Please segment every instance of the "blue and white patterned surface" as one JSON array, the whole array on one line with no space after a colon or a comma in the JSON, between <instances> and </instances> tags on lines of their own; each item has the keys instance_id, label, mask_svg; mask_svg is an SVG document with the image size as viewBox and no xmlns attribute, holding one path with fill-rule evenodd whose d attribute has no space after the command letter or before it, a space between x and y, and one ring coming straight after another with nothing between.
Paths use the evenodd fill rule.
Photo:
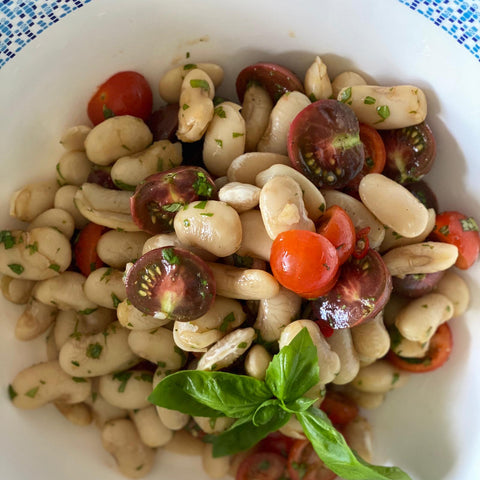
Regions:
<instances>
[{"instance_id":1,"label":"blue and white patterned surface","mask_svg":"<svg viewBox=\"0 0 480 480\"><path fill-rule=\"evenodd\" d=\"M0 68L9 60L13 58L24 46L39 35L47 28L75 10L92 1L93 0L1 0L0 11ZM425 17L454 38L480 61L480 5L478 0L396 0Z\"/></svg>"}]
</instances>

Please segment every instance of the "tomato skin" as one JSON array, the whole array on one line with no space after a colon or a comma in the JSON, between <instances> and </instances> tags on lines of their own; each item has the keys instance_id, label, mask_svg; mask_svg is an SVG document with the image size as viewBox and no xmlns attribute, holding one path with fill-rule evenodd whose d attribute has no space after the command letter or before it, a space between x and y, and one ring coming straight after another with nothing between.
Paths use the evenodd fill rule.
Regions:
<instances>
[{"instance_id":1,"label":"tomato skin","mask_svg":"<svg viewBox=\"0 0 480 480\"><path fill-rule=\"evenodd\" d=\"M134 71L123 71L115 74L109 78L102 84L98 88L90 100L87 107L87 113L89 118L94 125L97 125L105 120L108 116L117 115L131 115L146 120L151 114L153 102L153 96L151 88L144 76Z\"/></svg>"},{"instance_id":2,"label":"tomato skin","mask_svg":"<svg viewBox=\"0 0 480 480\"><path fill-rule=\"evenodd\" d=\"M403 370L414 373L423 373L435 370L442 366L448 359L451 353L453 345L453 339L451 330L447 323L443 323L438 328L430 340L429 348L425 357L418 359L404 358L397 355L392 351L389 351L386 358L396 367Z\"/></svg>"},{"instance_id":3,"label":"tomato skin","mask_svg":"<svg viewBox=\"0 0 480 480\"><path fill-rule=\"evenodd\" d=\"M335 426L344 426L357 417L359 410L355 402L341 393L333 391L328 390L319 408L324 411Z\"/></svg>"},{"instance_id":4,"label":"tomato skin","mask_svg":"<svg viewBox=\"0 0 480 480\"><path fill-rule=\"evenodd\" d=\"M294 438L285 435L278 431L277 431L270 434L258 443L256 447L256 451L265 452L272 452L287 458L290 451L296 441Z\"/></svg>"},{"instance_id":5,"label":"tomato skin","mask_svg":"<svg viewBox=\"0 0 480 480\"><path fill-rule=\"evenodd\" d=\"M74 247L75 264L83 275L88 276L93 271L103 266L103 262L99 257L96 250L97 245L100 238L109 228L90 222L80 231L79 235Z\"/></svg>"},{"instance_id":6,"label":"tomato skin","mask_svg":"<svg viewBox=\"0 0 480 480\"><path fill-rule=\"evenodd\" d=\"M270 263L273 274L280 284L301 296L308 299L316 298L328 292L334 285L337 279L339 264L336 249L328 239L317 233L304 230L290 230L280 233L273 242L271 250Z\"/></svg>"},{"instance_id":7,"label":"tomato skin","mask_svg":"<svg viewBox=\"0 0 480 480\"><path fill-rule=\"evenodd\" d=\"M455 245L458 249L458 257L455 266L465 270L469 268L475 263L479 256L480 248L480 238L478 226L473 218L456 211L447 211L437 214L434 228L430 235L430 239Z\"/></svg>"},{"instance_id":8,"label":"tomato skin","mask_svg":"<svg viewBox=\"0 0 480 480\"><path fill-rule=\"evenodd\" d=\"M243 460L239 466L236 475L236 480L280 480L284 478L287 462L285 458L278 454L271 452L254 452Z\"/></svg>"},{"instance_id":9,"label":"tomato skin","mask_svg":"<svg viewBox=\"0 0 480 480\"><path fill-rule=\"evenodd\" d=\"M361 180L364 176L370 173L382 173L384 169L386 161L386 152L384 143L380 134L377 130L370 126L362 123L359 124L360 139L363 144L365 161L361 170L349 183L346 188L348 194L351 190L354 192L358 192L358 187Z\"/></svg>"},{"instance_id":10,"label":"tomato skin","mask_svg":"<svg viewBox=\"0 0 480 480\"><path fill-rule=\"evenodd\" d=\"M334 205L326 210L317 223L316 232L324 236L333 244L336 249L340 265L345 263L354 250L356 237L355 228L352 221L346 212L340 206Z\"/></svg>"},{"instance_id":11,"label":"tomato skin","mask_svg":"<svg viewBox=\"0 0 480 480\"><path fill-rule=\"evenodd\" d=\"M288 459L288 473L291 480L332 480L336 478L336 474L327 468L314 450L309 440L300 439L296 441L291 450Z\"/></svg>"}]
</instances>

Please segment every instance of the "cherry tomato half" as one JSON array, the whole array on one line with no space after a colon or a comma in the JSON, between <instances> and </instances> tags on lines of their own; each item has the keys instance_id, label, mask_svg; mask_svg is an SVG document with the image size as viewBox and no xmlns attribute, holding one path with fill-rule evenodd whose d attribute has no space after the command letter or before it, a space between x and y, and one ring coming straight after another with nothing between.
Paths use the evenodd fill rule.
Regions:
<instances>
[{"instance_id":1,"label":"cherry tomato half","mask_svg":"<svg viewBox=\"0 0 480 480\"><path fill-rule=\"evenodd\" d=\"M340 265L346 262L352 253L355 247L356 235L355 228L352 221L346 212L340 207L336 205L331 205L318 220L316 231L327 238L333 245L336 249Z\"/></svg>"},{"instance_id":2,"label":"cherry tomato half","mask_svg":"<svg viewBox=\"0 0 480 480\"><path fill-rule=\"evenodd\" d=\"M246 67L238 74L236 81L236 89L240 102L243 102L245 92L251 82L255 82L261 85L267 92L275 103L284 93L292 91L299 91L303 93L303 85L299 78L290 70L283 66L272 63L260 62Z\"/></svg>"},{"instance_id":3,"label":"cherry tomato half","mask_svg":"<svg viewBox=\"0 0 480 480\"><path fill-rule=\"evenodd\" d=\"M380 131L384 142L386 153L386 162L384 173L387 176L402 184L419 180L427 173L431 170L436 156L436 141L430 128L426 123L422 123L404 128Z\"/></svg>"},{"instance_id":4,"label":"cherry tomato half","mask_svg":"<svg viewBox=\"0 0 480 480\"><path fill-rule=\"evenodd\" d=\"M245 458L239 465L236 475L236 480L280 480L285 478L285 474L287 462L285 458L278 454L271 452L255 452Z\"/></svg>"},{"instance_id":5,"label":"cherry tomato half","mask_svg":"<svg viewBox=\"0 0 480 480\"><path fill-rule=\"evenodd\" d=\"M320 405L320 409L324 411L335 426L344 426L357 417L359 410L357 405L352 399L339 392L327 390L325 397Z\"/></svg>"},{"instance_id":6,"label":"cherry tomato half","mask_svg":"<svg viewBox=\"0 0 480 480\"><path fill-rule=\"evenodd\" d=\"M278 431L277 431L270 434L259 442L256 447L256 451L265 452L270 452L275 453L287 458L291 449L296 441L294 438L287 436Z\"/></svg>"},{"instance_id":7,"label":"cherry tomato half","mask_svg":"<svg viewBox=\"0 0 480 480\"><path fill-rule=\"evenodd\" d=\"M126 275L126 289L127 297L134 307L148 315L163 314L172 320L181 321L191 321L205 314L211 306L215 297L216 285L212 271L202 259L189 251L182 248L168 246L152 250L140 257L128 271Z\"/></svg>"},{"instance_id":8,"label":"cherry tomato half","mask_svg":"<svg viewBox=\"0 0 480 480\"><path fill-rule=\"evenodd\" d=\"M480 249L480 238L478 226L474 219L456 211L447 211L437 215L434 229L430 235L431 239L455 245L458 249L458 257L455 266L461 269L467 269L471 267L478 258Z\"/></svg>"},{"instance_id":9,"label":"cherry tomato half","mask_svg":"<svg viewBox=\"0 0 480 480\"><path fill-rule=\"evenodd\" d=\"M328 293L312 302L312 309L316 319L328 322L332 328L338 329L351 327L371 318L378 314L383 308L389 299L392 288L391 276L384 262L378 252L370 249L364 258L358 259L353 258L342 266L340 276L336 284Z\"/></svg>"},{"instance_id":10,"label":"cherry tomato half","mask_svg":"<svg viewBox=\"0 0 480 480\"><path fill-rule=\"evenodd\" d=\"M327 293L336 282L339 264L336 249L328 239L317 233L304 230L291 230L280 233L273 242L271 250L270 263L273 274L280 284L305 298L316 298Z\"/></svg>"},{"instance_id":11,"label":"cherry tomato half","mask_svg":"<svg viewBox=\"0 0 480 480\"><path fill-rule=\"evenodd\" d=\"M293 166L313 182L318 188L343 188L359 173L364 164L364 148L359 136L359 123L351 108L335 100L325 99L314 102L303 109L295 118L290 125L287 143L288 155Z\"/></svg>"},{"instance_id":12,"label":"cherry tomato half","mask_svg":"<svg viewBox=\"0 0 480 480\"><path fill-rule=\"evenodd\" d=\"M336 474L327 468L324 463L319 457L313 448L309 440L305 440L301 439L296 441L290 452L288 460L288 473L291 480L332 480L336 478Z\"/></svg>"},{"instance_id":13,"label":"cherry tomato half","mask_svg":"<svg viewBox=\"0 0 480 480\"><path fill-rule=\"evenodd\" d=\"M435 370L443 365L448 359L452 351L453 343L452 334L449 325L443 322L438 328L430 340L429 348L424 358L407 358L396 355L393 351L389 352L386 358L396 367L413 373L422 373Z\"/></svg>"},{"instance_id":14,"label":"cherry tomato half","mask_svg":"<svg viewBox=\"0 0 480 480\"><path fill-rule=\"evenodd\" d=\"M144 76L136 72L130 71L125 71L114 74L101 85L100 85L88 103L87 112L89 118L94 125L99 124L107 118L117 115L131 115L146 120L151 114L153 102L153 97L151 88Z\"/></svg>"},{"instance_id":15,"label":"cherry tomato half","mask_svg":"<svg viewBox=\"0 0 480 480\"><path fill-rule=\"evenodd\" d=\"M364 176L370 173L382 173L385 166L386 156L385 146L381 136L376 129L365 124L359 123L359 131L360 139L363 144L364 150L364 163L361 170L347 186L348 191L358 192L358 187L361 180Z\"/></svg>"},{"instance_id":16,"label":"cherry tomato half","mask_svg":"<svg viewBox=\"0 0 480 480\"><path fill-rule=\"evenodd\" d=\"M82 274L88 276L93 271L105 265L98 255L96 249L99 240L102 234L106 232L109 228L90 222L80 232L74 247L74 251L75 263Z\"/></svg>"}]
</instances>

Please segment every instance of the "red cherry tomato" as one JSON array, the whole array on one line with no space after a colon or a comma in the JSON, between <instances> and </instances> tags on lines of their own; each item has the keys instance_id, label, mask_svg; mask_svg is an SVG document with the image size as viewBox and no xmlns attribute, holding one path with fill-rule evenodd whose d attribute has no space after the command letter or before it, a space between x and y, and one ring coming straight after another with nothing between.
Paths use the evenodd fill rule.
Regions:
<instances>
[{"instance_id":1,"label":"red cherry tomato","mask_svg":"<svg viewBox=\"0 0 480 480\"><path fill-rule=\"evenodd\" d=\"M146 120L151 114L153 102L153 97L151 88L144 76L136 72L130 71L123 71L112 76L99 86L97 90L88 103L87 112L91 121L95 126L109 117L117 115L131 115Z\"/></svg>"},{"instance_id":2,"label":"red cherry tomato","mask_svg":"<svg viewBox=\"0 0 480 480\"><path fill-rule=\"evenodd\" d=\"M316 298L327 293L333 287L336 282L339 264L336 249L328 239L317 233L304 230L291 230L280 233L273 242L271 250L270 261L273 274L280 284L305 298Z\"/></svg>"},{"instance_id":3,"label":"red cherry tomato","mask_svg":"<svg viewBox=\"0 0 480 480\"><path fill-rule=\"evenodd\" d=\"M370 227L368 226L361 229L356 233L356 239L354 249L352 253L353 257L357 259L362 259L367 255L369 248L369 239L368 235L370 231Z\"/></svg>"},{"instance_id":4,"label":"red cherry tomato","mask_svg":"<svg viewBox=\"0 0 480 480\"><path fill-rule=\"evenodd\" d=\"M362 169L348 185L346 189L349 190L358 191L358 186L362 178L369 173L382 173L386 162L386 150L381 136L376 129L365 124L360 123L360 139L363 144L365 160Z\"/></svg>"},{"instance_id":5,"label":"red cherry tomato","mask_svg":"<svg viewBox=\"0 0 480 480\"><path fill-rule=\"evenodd\" d=\"M336 478L336 474L327 468L322 460L318 456L314 450L309 440L297 440L291 450L288 459L288 473L291 480L332 480Z\"/></svg>"},{"instance_id":6,"label":"red cherry tomato","mask_svg":"<svg viewBox=\"0 0 480 480\"><path fill-rule=\"evenodd\" d=\"M478 226L474 219L456 211L447 211L437 215L434 229L430 235L431 239L455 245L458 249L459 253L457 260L455 264L459 269L467 269L471 267L478 258L480 249L480 238Z\"/></svg>"},{"instance_id":7,"label":"red cherry tomato","mask_svg":"<svg viewBox=\"0 0 480 480\"><path fill-rule=\"evenodd\" d=\"M256 451L265 452L270 452L275 453L281 455L287 459L288 455L296 440L283 434L277 431L270 434L258 443L256 447Z\"/></svg>"},{"instance_id":8,"label":"red cherry tomato","mask_svg":"<svg viewBox=\"0 0 480 480\"><path fill-rule=\"evenodd\" d=\"M440 325L431 339L427 353L424 358L407 358L398 356L392 350L388 353L387 358L393 365L400 369L415 373L422 373L435 370L443 365L449 358L453 345L452 334L449 325L445 323Z\"/></svg>"},{"instance_id":9,"label":"red cherry tomato","mask_svg":"<svg viewBox=\"0 0 480 480\"><path fill-rule=\"evenodd\" d=\"M101 235L106 232L109 228L93 223L88 223L80 232L74 248L75 263L83 275L88 276L93 271L103 266L104 264L97 254L96 248Z\"/></svg>"},{"instance_id":10,"label":"red cherry tomato","mask_svg":"<svg viewBox=\"0 0 480 480\"><path fill-rule=\"evenodd\" d=\"M327 390L326 395L319 408L324 411L334 425L339 426L346 425L357 417L359 410L355 402L346 396L339 392Z\"/></svg>"},{"instance_id":11,"label":"red cherry tomato","mask_svg":"<svg viewBox=\"0 0 480 480\"><path fill-rule=\"evenodd\" d=\"M344 263L354 251L356 235L355 228L348 214L340 206L334 205L327 209L318 222L316 232L324 236L333 244L336 249L340 265Z\"/></svg>"},{"instance_id":12,"label":"red cherry tomato","mask_svg":"<svg viewBox=\"0 0 480 480\"><path fill-rule=\"evenodd\" d=\"M285 474L287 462L285 458L278 454L271 452L255 452L245 458L239 465L236 476L236 480L280 480L285 478Z\"/></svg>"}]
</instances>

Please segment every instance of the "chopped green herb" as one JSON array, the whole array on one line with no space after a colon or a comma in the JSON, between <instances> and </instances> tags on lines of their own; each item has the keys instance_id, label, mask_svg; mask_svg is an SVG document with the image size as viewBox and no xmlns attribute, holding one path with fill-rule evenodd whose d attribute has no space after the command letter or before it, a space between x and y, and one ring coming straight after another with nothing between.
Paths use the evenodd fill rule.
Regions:
<instances>
[{"instance_id":1,"label":"chopped green herb","mask_svg":"<svg viewBox=\"0 0 480 480\"><path fill-rule=\"evenodd\" d=\"M117 179L114 179L114 183L119 189L129 191L133 191L136 189L136 185L134 185L128 184Z\"/></svg>"},{"instance_id":2,"label":"chopped green herb","mask_svg":"<svg viewBox=\"0 0 480 480\"><path fill-rule=\"evenodd\" d=\"M103 348L101 344L97 342L98 343L89 344L86 350L86 356L93 359L98 359L101 355Z\"/></svg>"},{"instance_id":3,"label":"chopped green herb","mask_svg":"<svg viewBox=\"0 0 480 480\"><path fill-rule=\"evenodd\" d=\"M317 101L317 99L314 93L312 91L308 97L312 103L316 101Z\"/></svg>"},{"instance_id":4,"label":"chopped green herb","mask_svg":"<svg viewBox=\"0 0 480 480\"><path fill-rule=\"evenodd\" d=\"M187 109L191 107L187 104L183 104L182 106L182 110L186 110Z\"/></svg>"},{"instance_id":5,"label":"chopped green herb","mask_svg":"<svg viewBox=\"0 0 480 480\"><path fill-rule=\"evenodd\" d=\"M199 214L202 216L212 217L214 214L210 212L203 213L203 212Z\"/></svg>"},{"instance_id":6,"label":"chopped green herb","mask_svg":"<svg viewBox=\"0 0 480 480\"><path fill-rule=\"evenodd\" d=\"M246 342L242 342L238 344L237 347L237 348L242 349L247 347L248 345L248 343Z\"/></svg>"},{"instance_id":7,"label":"chopped green herb","mask_svg":"<svg viewBox=\"0 0 480 480\"><path fill-rule=\"evenodd\" d=\"M23 273L24 269L24 268L22 265L18 264L8 264L8 266L15 274L20 275Z\"/></svg>"},{"instance_id":8,"label":"chopped green herb","mask_svg":"<svg viewBox=\"0 0 480 480\"><path fill-rule=\"evenodd\" d=\"M33 244L26 245L25 249L26 248L29 249L30 255L32 255L38 251L38 242L35 241Z\"/></svg>"},{"instance_id":9,"label":"chopped green herb","mask_svg":"<svg viewBox=\"0 0 480 480\"><path fill-rule=\"evenodd\" d=\"M236 132L232 132L232 137L235 138L244 136L244 133Z\"/></svg>"},{"instance_id":10,"label":"chopped green herb","mask_svg":"<svg viewBox=\"0 0 480 480\"><path fill-rule=\"evenodd\" d=\"M50 264L48 268L53 270L57 272L61 271L60 270L60 266L57 264Z\"/></svg>"},{"instance_id":11,"label":"chopped green herb","mask_svg":"<svg viewBox=\"0 0 480 480\"><path fill-rule=\"evenodd\" d=\"M119 381L120 382L120 386L118 388L118 392L123 393L129 380L133 373L134 372L130 372L126 371L124 372L120 372L113 374L112 378Z\"/></svg>"},{"instance_id":12,"label":"chopped green herb","mask_svg":"<svg viewBox=\"0 0 480 480\"><path fill-rule=\"evenodd\" d=\"M191 63L189 64L184 65L183 69L185 70L189 70L196 69L198 65Z\"/></svg>"},{"instance_id":13,"label":"chopped green herb","mask_svg":"<svg viewBox=\"0 0 480 480\"><path fill-rule=\"evenodd\" d=\"M182 209L184 205L183 203L177 202L176 203L172 203L161 206L162 210L173 213L174 212L176 212Z\"/></svg>"},{"instance_id":14,"label":"chopped green herb","mask_svg":"<svg viewBox=\"0 0 480 480\"><path fill-rule=\"evenodd\" d=\"M382 122L387 119L390 115L390 110L388 106L387 105L383 105L378 107L377 106L376 110L381 119L378 123Z\"/></svg>"},{"instance_id":15,"label":"chopped green herb","mask_svg":"<svg viewBox=\"0 0 480 480\"><path fill-rule=\"evenodd\" d=\"M174 252L172 248L164 248L162 251L162 255L163 259L171 265L179 265L180 263L180 259Z\"/></svg>"},{"instance_id":16,"label":"chopped green herb","mask_svg":"<svg viewBox=\"0 0 480 480\"><path fill-rule=\"evenodd\" d=\"M448 225L444 225L437 231L443 235L448 236L450 232L449 231L449 227Z\"/></svg>"},{"instance_id":17,"label":"chopped green herb","mask_svg":"<svg viewBox=\"0 0 480 480\"><path fill-rule=\"evenodd\" d=\"M216 144L221 148L223 148L223 141L220 139L215 139Z\"/></svg>"},{"instance_id":18,"label":"chopped green herb","mask_svg":"<svg viewBox=\"0 0 480 480\"><path fill-rule=\"evenodd\" d=\"M81 366L80 365L78 361L71 361L71 364L77 367Z\"/></svg>"},{"instance_id":19,"label":"chopped green herb","mask_svg":"<svg viewBox=\"0 0 480 480\"><path fill-rule=\"evenodd\" d=\"M16 239L15 238L9 230L2 230L4 231L0 231L0 244L3 243L5 249L9 249L13 247L16 243Z\"/></svg>"},{"instance_id":20,"label":"chopped green herb","mask_svg":"<svg viewBox=\"0 0 480 480\"><path fill-rule=\"evenodd\" d=\"M393 385L399 380L400 374L398 372L394 372L392 378L391 386L392 385Z\"/></svg>"},{"instance_id":21,"label":"chopped green herb","mask_svg":"<svg viewBox=\"0 0 480 480\"><path fill-rule=\"evenodd\" d=\"M190 221L188 219L184 219L183 223L185 227L189 227L190 225Z\"/></svg>"},{"instance_id":22,"label":"chopped green herb","mask_svg":"<svg viewBox=\"0 0 480 480\"><path fill-rule=\"evenodd\" d=\"M349 100L350 100L352 92L352 88L350 86L342 91L340 98L340 102L345 103Z\"/></svg>"},{"instance_id":23,"label":"chopped green herb","mask_svg":"<svg viewBox=\"0 0 480 480\"><path fill-rule=\"evenodd\" d=\"M208 92L210 90L210 86L209 84L206 80L200 79L191 79L190 82L190 86L193 88L200 88Z\"/></svg>"},{"instance_id":24,"label":"chopped green herb","mask_svg":"<svg viewBox=\"0 0 480 480\"><path fill-rule=\"evenodd\" d=\"M475 220L471 217L470 217L466 219L460 219L461 227L462 225L462 230L466 232L469 231L474 231L478 232L479 228Z\"/></svg>"},{"instance_id":25,"label":"chopped green herb","mask_svg":"<svg viewBox=\"0 0 480 480\"><path fill-rule=\"evenodd\" d=\"M98 306L97 308L88 308L77 312L80 314L85 315L89 315L94 312L98 310Z\"/></svg>"},{"instance_id":26,"label":"chopped green herb","mask_svg":"<svg viewBox=\"0 0 480 480\"><path fill-rule=\"evenodd\" d=\"M213 192L213 188L212 184L208 180L206 174L202 172L197 172L197 178L192 186L196 194L202 197L211 197Z\"/></svg>"},{"instance_id":27,"label":"chopped green herb","mask_svg":"<svg viewBox=\"0 0 480 480\"><path fill-rule=\"evenodd\" d=\"M158 361L160 362L157 362L157 366L161 368L165 368L166 367L166 363L162 361Z\"/></svg>"},{"instance_id":28,"label":"chopped green herb","mask_svg":"<svg viewBox=\"0 0 480 480\"><path fill-rule=\"evenodd\" d=\"M115 116L114 112L110 109L104 104L103 103L102 112L103 110L103 115L104 119L107 119Z\"/></svg>"},{"instance_id":29,"label":"chopped green herb","mask_svg":"<svg viewBox=\"0 0 480 480\"><path fill-rule=\"evenodd\" d=\"M85 383L88 381L85 378L81 377L72 377L72 380L77 383Z\"/></svg>"},{"instance_id":30,"label":"chopped green herb","mask_svg":"<svg viewBox=\"0 0 480 480\"><path fill-rule=\"evenodd\" d=\"M92 392L91 397L92 398L92 402L95 402L98 396L98 392Z\"/></svg>"},{"instance_id":31,"label":"chopped green herb","mask_svg":"<svg viewBox=\"0 0 480 480\"><path fill-rule=\"evenodd\" d=\"M115 307L116 309L121 302L121 300L115 295L116 294L112 292L111 295L112 300L114 309Z\"/></svg>"},{"instance_id":32,"label":"chopped green herb","mask_svg":"<svg viewBox=\"0 0 480 480\"><path fill-rule=\"evenodd\" d=\"M222 106L220 105L214 109L214 114L221 118L226 118L226 113Z\"/></svg>"},{"instance_id":33,"label":"chopped green herb","mask_svg":"<svg viewBox=\"0 0 480 480\"><path fill-rule=\"evenodd\" d=\"M140 374L135 376L134 379L135 379L139 381L143 381L149 383L151 383L153 380L153 374L148 372L141 372Z\"/></svg>"},{"instance_id":34,"label":"chopped green herb","mask_svg":"<svg viewBox=\"0 0 480 480\"><path fill-rule=\"evenodd\" d=\"M11 401L13 401L16 396L18 396L18 394L10 384L8 387L8 394Z\"/></svg>"},{"instance_id":35,"label":"chopped green herb","mask_svg":"<svg viewBox=\"0 0 480 480\"><path fill-rule=\"evenodd\" d=\"M370 96L366 96L364 100L364 104L371 105L375 103L376 101L376 99Z\"/></svg>"},{"instance_id":36,"label":"chopped green herb","mask_svg":"<svg viewBox=\"0 0 480 480\"><path fill-rule=\"evenodd\" d=\"M233 312L231 312L225 316L220 326L220 331L222 332L226 332L228 329L230 324L235 321L235 316Z\"/></svg>"},{"instance_id":37,"label":"chopped green herb","mask_svg":"<svg viewBox=\"0 0 480 480\"><path fill-rule=\"evenodd\" d=\"M374 166L374 162L372 158L370 157L366 157L365 160L365 164L370 168L372 168Z\"/></svg>"},{"instance_id":38,"label":"chopped green herb","mask_svg":"<svg viewBox=\"0 0 480 480\"><path fill-rule=\"evenodd\" d=\"M205 199L204 201L200 201L199 203L194 206L194 208L199 209L204 209L206 207L207 203L207 202Z\"/></svg>"},{"instance_id":39,"label":"chopped green herb","mask_svg":"<svg viewBox=\"0 0 480 480\"><path fill-rule=\"evenodd\" d=\"M28 390L25 394L25 396L27 396L31 398L34 398L36 395L39 389L39 387L38 386Z\"/></svg>"},{"instance_id":40,"label":"chopped green herb","mask_svg":"<svg viewBox=\"0 0 480 480\"><path fill-rule=\"evenodd\" d=\"M105 280L106 278L112 274L113 270L110 266L109 268L106 269L106 270L101 277L100 280L101 281ZM109 279L107 279L106 283L108 283Z\"/></svg>"}]
</instances>

